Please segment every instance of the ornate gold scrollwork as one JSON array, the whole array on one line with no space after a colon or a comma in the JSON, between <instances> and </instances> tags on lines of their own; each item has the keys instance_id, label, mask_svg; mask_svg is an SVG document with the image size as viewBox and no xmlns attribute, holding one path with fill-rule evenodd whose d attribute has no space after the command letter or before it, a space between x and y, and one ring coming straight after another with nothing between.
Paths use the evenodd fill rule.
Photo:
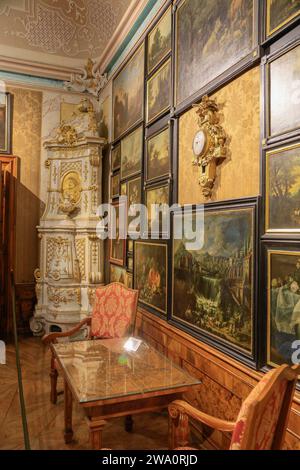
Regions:
<instances>
[{"instance_id":1,"label":"ornate gold scrollwork","mask_svg":"<svg viewBox=\"0 0 300 470\"><path fill-rule=\"evenodd\" d=\"M200 175L199 182L202 188L203 195L208 198L211 197L213 188L215 183L217 166L227 158L227 137L223 128L220 124L219 106L215 100L211 99L207 96L204 96L200 104L194 105L198 118L199 130L194 139L193 148L195 157L192 164L200 168Z\"/></svg>"}]
</instances>

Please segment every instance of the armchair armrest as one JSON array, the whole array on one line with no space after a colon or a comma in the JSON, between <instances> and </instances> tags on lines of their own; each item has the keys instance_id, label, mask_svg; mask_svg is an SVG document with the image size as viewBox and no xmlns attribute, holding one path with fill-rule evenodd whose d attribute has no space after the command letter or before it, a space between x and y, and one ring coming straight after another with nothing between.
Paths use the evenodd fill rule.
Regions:
<instances>
[{"instance_id":1,"label":"armchair armrest","mask_svg":"<svg viewBox=\"0 0 300 470\"><path fill-rule=\"evenodd\" d=\"M58 338L64 338L73 336L76 333L85 325L90 326L91 324L91 317L88 317L83 320L80 323L70 330L66 332L57 332L48 334L43 336L42 341L45 344L55 343Z\"/></svg>"},{"instance_id":2,"label":"armchair armrest","mask_svg":"<svg viewBox=\"0 0 300 470\"><path fill-rule=\"evenodd\" d=\"M170 420L170 430L169 443L170 449L181 447L187 447L189 443L189 425L188 423L190 417L214 429L225 432L233 432L235 426L235 422L231 422L219 419L206 414L198 410L186 402L184 401L178 400L169 405L168 409Z\"/></svg>"}]
</instances>

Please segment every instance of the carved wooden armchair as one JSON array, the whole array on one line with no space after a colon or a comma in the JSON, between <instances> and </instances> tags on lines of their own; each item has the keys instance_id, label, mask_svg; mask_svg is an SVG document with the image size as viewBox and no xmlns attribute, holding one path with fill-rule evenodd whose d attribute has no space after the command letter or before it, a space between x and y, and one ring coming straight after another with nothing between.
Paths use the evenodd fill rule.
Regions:
<instances>
[{"instance_id":1,"label":"carved wooden armchair","mask_svg":"<svg viewBox=\"0 0 300 470\"><path fill-rule=\"evenodd\" d=\"M196 409L184 401L176 401L169 405L170 432L169 437L169 443L170 449L188 449L189 442L189 427L188 423L189 417L214 429L225 432L233 432L230 450L281 450L283 445L295 388L300 371L300 366L291 367L284 365L277 369L271 370L257 385L244 402L242 406L236 422L227 422L210 416Z\"/></svg>"},{"instance_id":2,"label":"carved wooden armchair","mask_svg":"<svg viewBox=\"0 0 300 470\"><path fill-rule=\"evenodd\" d=\"M56 343L59 339L71 337L84 327L88 327L88 335L87 339L98 339L121 338L134 333L138 300L138 291L130 289L119 283L113 283L106 286L98 288L96 291L94 305L91 317L88 317L83 320L75 327L67 332L59 332L46 335L42 339L44 344ZM50 374L51 384L51 389L50 400L54 405L57 401L57 387L58 365L52 353Z\"/></svg>"}]
</instances>

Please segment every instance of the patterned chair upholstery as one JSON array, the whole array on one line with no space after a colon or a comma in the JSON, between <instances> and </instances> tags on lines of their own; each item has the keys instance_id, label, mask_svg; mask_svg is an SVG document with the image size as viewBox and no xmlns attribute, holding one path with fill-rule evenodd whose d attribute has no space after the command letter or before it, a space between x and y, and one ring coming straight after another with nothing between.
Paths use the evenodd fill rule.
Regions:
<instances>
[{"instance_id":1,"label":"patterned chair upholstery","mask_svg":"<svg viewBox=\"0 0 300 470\"><path fill-rule=\"evenodd\" d=\"M210 416L196 409L184 401L176 401L169 406L170 426L170 448L183 449L188 447L189 436L188 419L192 418L214 429L225 432L233 432L230 450L280 450L283 446L296 384L300 373L300 366L291 367L284 365L267 373L245 400L242 406L236 422L227 422Z\"/></svg>"},{"instance_id":2,"label":"patterned chair upholstery","mask_svg":"<svg viewBox=\"0 0 300 470\"><path fill-rule=\"evenodd\" d=\"M138 291L130 289L119 283L111 283L111 284L101 287L96 290L94 305L91 317L85 319L72 329L66 332L48 334L43 337L43 343L46 344L56 343L59 339L71 337L78 332L84 327L89 327L88 339L98 339L121 338L134 334L138 300ZM57 401L57 387L58 365L53 354L51 357L51 367L50 371L51 389L50 400L55 405Z\"/></svg>"}]
</instances>

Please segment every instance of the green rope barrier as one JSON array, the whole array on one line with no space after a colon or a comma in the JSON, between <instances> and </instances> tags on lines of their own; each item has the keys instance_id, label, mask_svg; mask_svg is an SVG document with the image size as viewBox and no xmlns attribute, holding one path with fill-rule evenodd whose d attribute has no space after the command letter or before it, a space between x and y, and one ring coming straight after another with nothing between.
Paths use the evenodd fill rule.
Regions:
<instances>
[{"instance_id":1,"label":"green rope barrier","mask_svg":"<svg viewBox=\"0 0 300 470\"><path fill-rule=\"evenodd\" d=\"M11 272L11 278L12 300L13 324L14 335L16 356L16 362L18 378L19 397L20 403L23 430L25 449L30 451L30 443L26 416L26 412L24 396L21 367L20 360L19 348L18 339L17 329L16 314L16 310L15 289L13 272Z\"/></svg>"}]
</instances>

